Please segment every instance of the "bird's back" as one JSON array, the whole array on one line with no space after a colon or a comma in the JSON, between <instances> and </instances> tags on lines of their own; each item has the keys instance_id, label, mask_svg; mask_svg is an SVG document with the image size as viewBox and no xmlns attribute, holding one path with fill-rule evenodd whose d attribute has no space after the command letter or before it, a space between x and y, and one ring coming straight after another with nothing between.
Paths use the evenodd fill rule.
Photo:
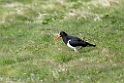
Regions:
<instances>
[{"instance_id":1,"label":"bird's back","mask_svg":"<svg viewBox=\"0 0 124 83\"><path fill-rule=\"evenodd\" d=\"M83 40L75 36L69 36L68 35L67 40L71 40L69 41L70 45L71 45L75 47L78 46L86 46L87 43Z\"/></svg>"}]
</instances>

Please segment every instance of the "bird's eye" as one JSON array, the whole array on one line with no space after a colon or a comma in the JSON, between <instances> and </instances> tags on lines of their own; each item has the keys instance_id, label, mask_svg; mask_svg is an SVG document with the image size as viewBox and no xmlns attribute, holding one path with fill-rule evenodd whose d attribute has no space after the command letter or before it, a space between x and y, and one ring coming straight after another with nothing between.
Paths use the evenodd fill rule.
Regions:
<instances>
[{"instance_id":1,"label":"bird's eye","mask_svg":"<svg viewBox=\"0 0 124 83\"><path fill-rule=\"evenodd\" d=\"M63 33L59 34L62 35L63 35Z\"/></svg>"}]
</instances>

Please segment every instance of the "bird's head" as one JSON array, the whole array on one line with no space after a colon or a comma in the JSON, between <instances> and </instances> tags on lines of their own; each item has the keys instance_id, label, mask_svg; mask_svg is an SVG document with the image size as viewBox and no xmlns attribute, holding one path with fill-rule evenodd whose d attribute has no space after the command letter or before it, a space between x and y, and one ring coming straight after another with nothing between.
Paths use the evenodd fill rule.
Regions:
<instances>
[{"instance_id":1,"label":"bird's head","mask_svg":"<svg viewBox=\"0 0 124 83\"><path fill-rule=\"evenodd\" d=\"M66 37L67 35L68 34L63 31L61 31L59 35L54 39L55 41L59 39L61 37Z\"/></svg>"}]
</instances>

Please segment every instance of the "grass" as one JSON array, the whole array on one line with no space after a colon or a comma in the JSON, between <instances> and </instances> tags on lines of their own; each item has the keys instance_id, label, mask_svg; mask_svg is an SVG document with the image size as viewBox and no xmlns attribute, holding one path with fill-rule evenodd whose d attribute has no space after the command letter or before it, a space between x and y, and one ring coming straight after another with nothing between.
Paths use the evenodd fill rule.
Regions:
<instances>
[{"instance_id":1,"label":"grass","mask_svg":"<svg viewBox=\"0 0 124 83\"><path fill-rule=\"evenodd\" d=\"M5 83L9 82L16 83L20 83L18 82L25 83L123 83L124 73L124 69L123 65L124 61L124 36L123 38L124 32L124 23L123 25L124 20L123 16L124 2L123 0L114 1L108 0L109 5L103 1L103 3L99 2L99 0L93 0L95 1L89 0L81 1L72 0L74 1L68 0L52 0L48 1L44 0L31 0L33 1L27 0L21 0L23 1L17 0L1 0L0 3L0 52L0 82ZM89 47L81 49L77 54L71 49L66 46L61 39L55 42L53 40L57 35L61 31L66 31L70 35L75 35L85 40L97 45L95 48Z\"/></svg>"}]
</instances>

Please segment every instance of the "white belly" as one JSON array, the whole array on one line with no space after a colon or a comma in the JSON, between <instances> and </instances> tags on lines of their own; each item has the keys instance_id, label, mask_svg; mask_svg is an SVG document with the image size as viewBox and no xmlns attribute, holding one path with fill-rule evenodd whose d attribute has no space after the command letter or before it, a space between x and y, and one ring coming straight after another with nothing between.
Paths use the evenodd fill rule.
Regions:
<instances>
[{"instance_id":1,"label":"white belly","mask_svg":"<svg viewBox=\"0 0 124 83\"><path fill-rule=\"evenodd\" d=\"M69 42L72 40L68 40L67 45L69 47L73 49L75 50L73 51L77 51L76 47L71 46Z\"/></svg>"}]
</instances>

